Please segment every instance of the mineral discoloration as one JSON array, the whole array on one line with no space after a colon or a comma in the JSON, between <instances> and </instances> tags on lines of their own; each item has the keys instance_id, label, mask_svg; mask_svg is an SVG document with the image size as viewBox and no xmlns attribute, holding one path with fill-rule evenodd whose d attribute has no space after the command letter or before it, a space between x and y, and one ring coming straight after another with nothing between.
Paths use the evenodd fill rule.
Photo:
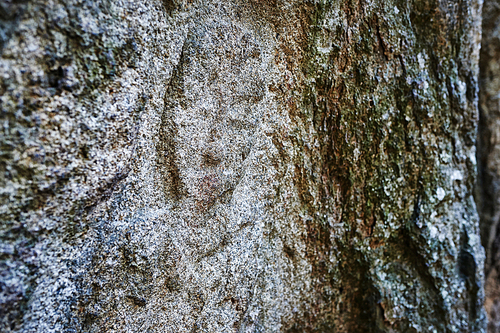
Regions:
<instances>
[{"instance_id":1,"label":"mineral discoloration","mask_svg":"<svg viewBox=\"0 0 500 333\"><path fill-rule=\"evenodd\" d=\"M26 2L14 25L2 17L11 30L3 48L0 69L2 80L2 195L6 203L1 207L2 273L2 331L47 332L56 331L185 332L328 332L483 332L482 292L482 255L479 244L477 216L471 194L475 168L476 90L479 5L476 1L453 2L449 7L437 1L189 1L57 2Z\"/></svg>"}]
</instances>

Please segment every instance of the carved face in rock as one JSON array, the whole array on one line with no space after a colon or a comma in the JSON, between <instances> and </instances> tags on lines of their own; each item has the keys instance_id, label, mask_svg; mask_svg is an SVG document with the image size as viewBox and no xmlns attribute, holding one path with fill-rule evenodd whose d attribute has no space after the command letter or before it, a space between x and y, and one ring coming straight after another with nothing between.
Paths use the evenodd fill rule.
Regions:
<instances>
[{"instance_id":1,"label":"carved face in rock","mask_svg":"<svg viewBox=\"0 0 500 333\"><path fill-rule=\"evenodd\" d=\"M160 163L165 177L165 194L196 215L202 215L207 212L218 202L228 202L242 175L243 164L250 151L253 136L259 122L259 103L264 97L264 82L260 49L249 34L234 26L217 23L213 25L193 28L188 35L183 48L178 65L174 72L165 96L165 107L160 132Z\"/></svg>"}]
</instances>

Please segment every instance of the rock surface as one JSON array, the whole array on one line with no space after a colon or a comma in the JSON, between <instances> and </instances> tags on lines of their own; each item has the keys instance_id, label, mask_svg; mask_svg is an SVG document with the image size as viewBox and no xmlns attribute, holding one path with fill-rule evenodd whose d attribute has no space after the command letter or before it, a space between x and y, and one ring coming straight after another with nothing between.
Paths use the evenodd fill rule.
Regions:
<instances>
[{"instance_id":1,"label":"rock surface","mask_svg":"<svg viewBox=\"0 0 500 333\"><path fill-rule=\"evenodd\" d=\"M176 0L151 1L9 0L0 3L0 102L1 108L0 207L0 331L7 332L484 332L485 326L482 285L484 255L479 240L478 217L472 196L476 168L477 86L481 1L412 1Z\"/></svg>"}]
</instances>

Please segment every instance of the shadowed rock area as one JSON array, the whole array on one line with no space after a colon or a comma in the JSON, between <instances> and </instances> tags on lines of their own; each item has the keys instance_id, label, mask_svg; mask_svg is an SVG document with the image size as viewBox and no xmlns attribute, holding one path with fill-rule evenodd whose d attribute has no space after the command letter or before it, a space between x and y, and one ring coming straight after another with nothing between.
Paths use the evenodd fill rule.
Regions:
<instances>
[{"instance_id":1,"label":"shadowed rock area","mask_svg":"<svg viewBox=\"0 0 500 333\"><path fill-rule=\"evenodd\" d=\"M145 1L11 0L0 5L0 200L0 332L486 332L486 314L483 308L483 252L479 235L479 220L472 194L476 178L476 152L481 1L412 0L334 1L257 0L211 1L183 0Z\"/></svg>"}]
</instances>

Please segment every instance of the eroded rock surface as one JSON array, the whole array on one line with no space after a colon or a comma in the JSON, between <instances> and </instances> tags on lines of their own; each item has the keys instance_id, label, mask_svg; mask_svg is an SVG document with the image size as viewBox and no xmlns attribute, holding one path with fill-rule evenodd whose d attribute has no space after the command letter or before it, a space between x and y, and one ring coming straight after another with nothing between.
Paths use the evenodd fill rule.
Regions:
<instances>
[{"instance_id":1,"label":"eroded rock surface","mask_svg":"<svg viewBox=\"0 0 500 333\"><path fill-rule=\"evenodd\" d=\"M482 309L483 253L480 246L477 214L472 195L476 167L475 154L480 5L479 1L215 1L34 1L1 4L1 160L1 330L7 332L72 332L483 332L486 322Z\"/></svg>"}]
</instances>

